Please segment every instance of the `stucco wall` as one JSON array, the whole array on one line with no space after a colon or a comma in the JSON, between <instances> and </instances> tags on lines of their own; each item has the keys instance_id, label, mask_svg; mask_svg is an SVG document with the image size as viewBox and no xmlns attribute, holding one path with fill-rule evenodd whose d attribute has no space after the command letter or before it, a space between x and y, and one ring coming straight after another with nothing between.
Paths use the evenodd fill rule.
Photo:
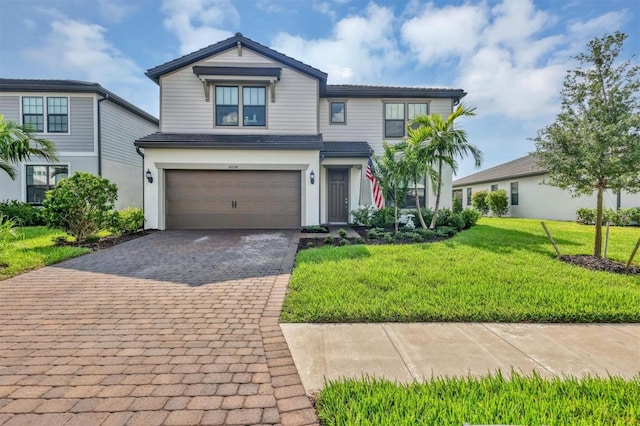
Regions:
<instances>
[{"instance_id":1,"label":"stucco wall","mask_svg":"<svg viewBox=\"0 0 640 426\"><path fill-rule=\"evenodd\" d=\"M145 149L145 157L144 170L150 169L154 179L153 184L144 180L144 199L146 222L144 226L148 229L165 229L164 218L165 213L164 170L173 169L228 170L301 170L301 226L318 225L320 217L319 213L320 187L317 180L319 169L319 152L314 150L288 151L275 150L271 151L207 150ZM316 174L316 183L311 185L309 176L312 169Z\"/></svg>"}]
</instances>

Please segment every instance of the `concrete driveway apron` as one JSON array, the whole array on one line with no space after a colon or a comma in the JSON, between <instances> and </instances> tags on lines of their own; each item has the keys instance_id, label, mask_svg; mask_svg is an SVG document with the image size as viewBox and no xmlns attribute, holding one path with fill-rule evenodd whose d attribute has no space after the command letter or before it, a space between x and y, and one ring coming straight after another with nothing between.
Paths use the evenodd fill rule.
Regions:
<instances>
[{"instance_id":1,"label":"concrete driveway apron","mask_svg":"<svg viewBox=\"0 0 640 426\"><path fill-rule=\"evenodd\" d=\"M0 425L120 425L274 424L293 425L316 424L317 419L305 392L278 323L278 319L294 259L296 242L292 232L249 231L163 231L110 248L0 282Z\"/></svg>"}]
</instances>

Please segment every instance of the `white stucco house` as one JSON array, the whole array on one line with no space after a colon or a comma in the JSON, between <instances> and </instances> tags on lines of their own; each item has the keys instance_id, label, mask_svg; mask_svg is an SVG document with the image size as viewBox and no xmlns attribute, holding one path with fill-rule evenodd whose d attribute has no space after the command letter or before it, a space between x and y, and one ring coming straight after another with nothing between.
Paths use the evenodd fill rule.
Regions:
<instances>
[{"instance_id":1,"label":"white stucco house","mask_svg":"<svg viewBox=\"0 0 640 426\"><path fill-rule=\"evenodd\" d=\"M230 38L148 70L146 75L160 86L160 131L137 139L135 145L144 156L144 202L147 228L164 229L207 228L293 228L320 224L349 222L351 210L371 202L369 182L365 178L368 159L372 153L382 151L382 141L397 142L405 138L407 122L417 115L437 112L446 116L466 93L460 89L447 89L343 85L328 85L326 73L238 34ZM429 193L430 183L421 186L428 205L432 205L435 197ZM451 191L451 171L445 176L444 191Z\"/></svg>"},{"instance_id":2,"label":"white stucco house","mask_svg":"<svg viewBox=\"0 0 640 426\"><path fill-rule=\"evenodd\" d=\"M471 207L471 198L473 193L483 190L491 191L500 189L504 189L510 197L509 216L515 217L570 221L576 220L576 210L583 207L590 208L596 208L596 195L590 196L572 197L570 191L543 184L543 182L548 176L547 172L538 165L534 156L528 155L453 181L453 195L461 199L464 207ZM624 192L619 194L607 191L604 197L605 208L625 208L640 207L640 194L631 194Z\"/></svg>"},{"instance_id":3,"label":"white stucco house","mask_svg":"<svg viewBox=\"0 0 640 426\"><path fill-rule=\"evenodd\" d=\"M0 201L17 200L37 205L42 203L46 191L54 187L59 180L80 171L103 176L118 186L117 208L142 206L142 160L132 144L136 139L158 130L158 119L130 103L96 83L70 80L41 80L0 78L0 112L6 120L31 125L37 136L55 142L58 162L50 163L34 157L17 165L17 178L13 180L5 173L0 173Z\"/></svg>"}]
</instances>

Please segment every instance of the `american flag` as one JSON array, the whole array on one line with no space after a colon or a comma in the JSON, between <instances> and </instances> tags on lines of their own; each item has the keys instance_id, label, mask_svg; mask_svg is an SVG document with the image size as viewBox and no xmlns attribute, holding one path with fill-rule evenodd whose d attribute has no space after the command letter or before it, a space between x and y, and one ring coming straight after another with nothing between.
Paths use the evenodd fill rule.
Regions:
<instances>
[{"instance_id":1,"label":"american flag","mask_svg":"<svg viewBox=\"0 0 640 426\"><path fill-rule=\"evenodd\" d=\"M384 208L384 197L378 181L374 173L375 167L371 157L369 158L366 173L366 177L371 183L374 203L377 208L380 209Z\"/></svg>"}]
</instances>

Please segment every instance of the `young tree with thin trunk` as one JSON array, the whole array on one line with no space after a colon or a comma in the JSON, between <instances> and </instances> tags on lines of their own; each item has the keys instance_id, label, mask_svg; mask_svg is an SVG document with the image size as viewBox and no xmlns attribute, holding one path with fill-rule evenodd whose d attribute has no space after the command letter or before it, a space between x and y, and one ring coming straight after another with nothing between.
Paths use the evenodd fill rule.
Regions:
<instances>
[{"instance_id":1,"label":"young tree with thin trunk","mask_svg":"<svg viewBox=\"0 0 640 426\"><path fill-rule=\"evenodd\" d=\"M404 199L406 195L408 187L408 178L404 169L404 165L399 157L397 146L383 142L383 155L376 157L376 161L378 168L377 177L385 198L391 200L394 206L394 224L395 233L398 233L398 217L399 205Z\"/></svg>"},{"instance_id":2,"label":"young tree with thin trunk","mask_svg":"<svg viewBox=\"0 0 640 426\"><path fill-rule=\"evenodd\" d=\"M436 195L433 217L429 229L435 229L440 204L442 188L442 177L445 165L449 166L455 172L458 166L457 157L463 158L470 154L473 158L476 167L480 167L482 159L482 152L475 146L469 143L466 131L458 127L456 122L459 118L475 116L476 109L460 104L446 119L439 114L424 115L418 116L413 120L412 125L417 125L416 129L411 132L412 138L420 142L421 157L430 163L429 168L436 170L435 179L431 179Z\"/></svg>"},{"instance_id":3,"label":"young tree with thin trunk","mask_svg":"<svg viewBox=\"0 0 640 426\"><path fill-rule=\"evenodd\" d=\"M561 110L554 123L539 131L535 139L538 164L550 173L546 184L570 190L573 196L597 194L597 209L593 255L602 258L603 197L606 190L636 192L640 191L640 79L640 66L618 59L627 35L616 31L615 34L593 39L587 45L588 51L575 57L581 65L567 72L561 93Z\"/></svg>"},{"instance_id":4,"label":"young tree with thin trunk","mask_svg":"<svg viewBox=\"0 0 640 426\"><path fill-rule=\"evenodd\" d=\"M35 137L32 129L26 126L22 126L14 122L4 120L4 116L0 114L0 169L7 173L13 181L16 177L16 171L15 167L12 163L24 161L32 157L39 157L48 161L58 161L55 152L55 144L51 141L44 139Z\"/></svg>"}]
</instances>

